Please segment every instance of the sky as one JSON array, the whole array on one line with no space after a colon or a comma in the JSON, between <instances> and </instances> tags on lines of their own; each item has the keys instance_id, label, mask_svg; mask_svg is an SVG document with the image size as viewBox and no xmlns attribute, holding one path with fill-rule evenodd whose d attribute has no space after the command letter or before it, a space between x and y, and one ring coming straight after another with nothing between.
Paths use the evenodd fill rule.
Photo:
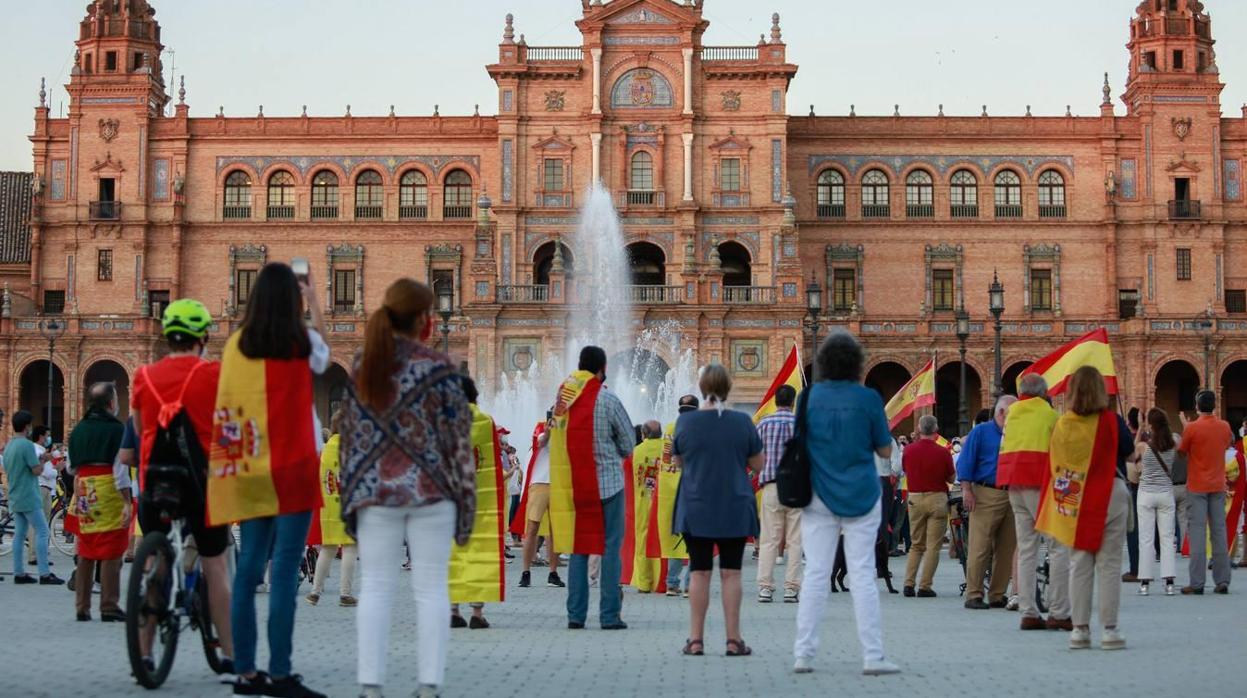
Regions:
<instances>
[{"instance_id":1,"label":"sky","mask_svg":"<svg viewBox=\"0 0 1247 698\"><path fill-rule=\"evenodd\" d=\"M1138 0L705 0L706 45L755 45L760 33L769 33L771 12L779 12L789 60L800 67L787 100L790 113L847 114L853 104L858 115L891 115L897 103L903 115L934 115L942 103L947 115L978 115L985 103L991 115L1023 115L1030 104L1035 115L1063 115L1068 104L1076 115L1097 115L1104 72L1108 72L1116 99L1126 80L1128 24ZM469 115L479 103L482 115L495 113L498 93L483 67L496 59L506 12L514 13L516 32L525 34L529 45L579 45L580 0L152 0L166 45L165 69L185 76L191 116L210 117L223 105L228 116L254 116L261 104L267 116L298 115L305 104L310 115L342 115L350 103L353 116L386 115L392 103L399 115L428 115L438 104L442 115ZM77 31L87 0L0 0L5 18L0 31L0 129L0 170L31 170L30 134L41 76L47 78L53 116L61 114ZM1222 77L1229 84L1222 96L1224 114L1237 117L1247 97L1247 43L1231 38L1247 36L1247 1L1209 0Z\"/></svg>"}]
</instances>

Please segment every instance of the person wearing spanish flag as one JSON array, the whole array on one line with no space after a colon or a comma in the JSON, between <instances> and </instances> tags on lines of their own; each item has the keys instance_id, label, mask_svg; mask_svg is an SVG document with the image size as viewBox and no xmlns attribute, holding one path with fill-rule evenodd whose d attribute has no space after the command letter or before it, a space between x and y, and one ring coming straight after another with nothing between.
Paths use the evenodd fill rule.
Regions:
<instances>
[{"instance_id":1,"label":"person wearing spanish flag","mask_svg":"<svg viewBox=\"0 0 1247 698\"><path fill-rule=\"evenodd\" d=\"M554 410L550 442L551 465L550 502L551 529L555 552L569 554L567 611L569 629L584 629L589 605L588 567L590 555L601 555L599 622L603 630L627 629L621 618L622 597L619 587L621 572L620 552L625 526L622 462L633 451L634 430L625 409L617 396L604 386L608 359L603 348L590 345L581 349L577 370L560 386Z\"/></svg>"},{"instance_id":2,"label":"person wearing spanish flag","mask_svg":"<svg viewBox=\"0 0 1247 698\"><path fill-rule=\"evenodd\" d=\"M657 523L650 518L657 491L659 473L663 460L665 440L661 423L651 419L641 426L642 442L635 447L629 460L632 492L634 536L631 584L639 593L651 593L665 590L660 588L664 582L661 558L655 559L648 555L647 545L651 526Z\"/></svg>"}]
</instances>

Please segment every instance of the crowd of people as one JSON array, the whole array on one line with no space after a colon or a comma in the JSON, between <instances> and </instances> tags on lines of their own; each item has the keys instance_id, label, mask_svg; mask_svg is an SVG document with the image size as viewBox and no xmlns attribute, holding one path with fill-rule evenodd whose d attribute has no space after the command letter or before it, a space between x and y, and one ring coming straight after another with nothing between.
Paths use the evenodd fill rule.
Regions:
<instances>
[{"instance_id":1,"label":"crowd of people","mask_svg":"<svg viewBox=\"0 0 1247 698\"><path fill-rule=\"evenodd\" d=\"M1204 595L1210 554L1213 594L1228 594L1237 511L1226 517L1227 486L1243 490L1243 441L1216 415L1216 395L1206 390L1196 395L1197 420L1180 413L1180 436L1162 409L1122 417L1099 371L1084 366L1070 377L1058 412L1041 375L1024 375L1016 397L1002 395L964 439L943 440L934 415L918 416L913 434L893 437L879 393L862 385L865 351L851 334L832 333L815 356L813 381L803 392L784 384L773 393L774 411L757 422L728 406L733 379L718 363L700 369L697 394L680 397L672 424L629 413L606 384L607 353L588 345L532 435L530 459L521 464L503 429L477 405L477 387L450 358L430 346L434 297L428 286L406 278L393 283L367 323L365 342L340 409L323 431L313 405L312 380L332 363L312 278L278 262L260 270L242 325L226 342L221 362L205 359L213 318L197 300L177 300L164 311L165 357L137 371L126 422L113 384L94 384L60 462L29 412L17 411L3 456L9 510L15 514L14 582L61 585L49 568L47 505L39 480L72 474L72 529L77 537L75 618L90 622L93 579L101 582L100 620L126 620L119 598L122 561L132 554L134 533L169 530L147 493L165 484L169 463L181 460L195 480L183 503L207 581L209 604L234 694L318 698L292 666L299 568L309 544L319 551L306 604L319 604L334 559L340 559L339 605L357 607L357 674L362 696L380 696L386 684L390 626L403 568L415 599L418 696L435 696L444 683L451 627L488 628L484 605L503 601L512 543L520 546L518 588L531 587L533 566L548 564L547 586L566 589L567 628L586 628L592 586L597 586L599 628L625 631L622 585L688 599L689 628L681 653L702 657L716 559L728 658L751 655L741 623L743 561L752 540L757 558L757 603L797 603L793 671L813 672L829 594L842 588L851 595L865 675L900 672L885 652L877 578L906 598L936 598L935 573L950 532L950 496L957 493L969 519L965 565L965 609L1016 608L1022 630L1068 630L1071 649L1089 648L1092 598L1097 595L1102 649L1125 648L1117 614L1123 581L1138 583L1138 593ZM797 507L781 496L795 448L801 451L809 503ZM257 589L268 590L268 664L257 667ZM901 592L894 589L888 558L906 556ZM1176 562L1185 549L1190 561L1186 585L1178 588ZM26 573L28 528L38 576ZM1038 570L1048 575L1046 599L1035 596ZM1121 576L1130 531L1130 572Z\"/></svg>"}]
</instances>

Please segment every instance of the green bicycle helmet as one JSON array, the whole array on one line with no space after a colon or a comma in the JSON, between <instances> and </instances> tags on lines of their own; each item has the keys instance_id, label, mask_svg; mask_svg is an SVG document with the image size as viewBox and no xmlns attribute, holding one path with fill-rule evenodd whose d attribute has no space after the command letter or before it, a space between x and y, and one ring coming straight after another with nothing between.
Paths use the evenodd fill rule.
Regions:
<instances>
[{"instance_id":1,"label":"green bicycle helmet","mask_svg":"<svg viewBox=\"0 0 1247 698\"><path fill-rule=\"evenodd\" d=\"M193 299L178 299L167 306L163 314L162 323L163 333L166 337L177 332L198 339L205 338L212 323L212 319L209 310L200 302Z\"/></svg>"}]
</instances>

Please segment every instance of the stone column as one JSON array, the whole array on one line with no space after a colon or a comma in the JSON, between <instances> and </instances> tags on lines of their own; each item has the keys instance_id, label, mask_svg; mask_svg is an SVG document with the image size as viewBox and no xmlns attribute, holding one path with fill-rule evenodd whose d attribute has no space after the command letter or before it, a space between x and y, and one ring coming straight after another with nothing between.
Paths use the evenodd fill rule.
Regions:
<instances>
[{"instance_id":1,"label":"stone column","mask_svg":"<svg viewBox=\"0 0 1247 698\"><path fill-rule=\"evenodd\" d=\"M693 171L692 167L694 134L690 133L682 133L683 143L684 178L683 201L693 201Z\"/></svg>"},{"instance_id":2,"label":"stone column","mask_svg":"<svg viewBox=\"0 0 1247 698\"><path fill-rule=\"evenodd\" d=\"M601 151L602 133L591 133L592 149L592 180L595 184L601 182Z\"/></svg>"},{"instance_id":3,"label":"stone column","mask_svg":"<svg viewBox=\"0 0 1247 698\"><path fill-rule=\"evenodd\" d=\"M592 114L601 114L601 72L602 52L602 48L590 48L593 64L593 101Z\"/></svg>"},{"instance_id":4,"label":"stone column","mask_svg":"<svg viewBox=\"0 0 1247 698\"><path fill-rule=\"evenodd\" d=\"M684 87L683 98L684 103L683 114L690 115L693 113L692 104L692 66L693 48L683 48Z\"/></svg>"}]
</instances>

